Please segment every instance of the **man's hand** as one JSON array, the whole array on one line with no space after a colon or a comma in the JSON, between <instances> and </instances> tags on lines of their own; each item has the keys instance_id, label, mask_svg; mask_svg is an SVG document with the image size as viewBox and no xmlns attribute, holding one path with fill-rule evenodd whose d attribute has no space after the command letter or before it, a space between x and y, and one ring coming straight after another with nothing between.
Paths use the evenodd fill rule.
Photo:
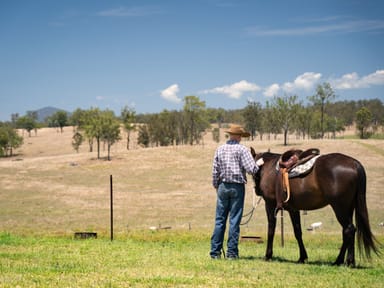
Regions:
<instances>
[{"instance_id":1,"label":"man's hand","mask_svg":"<svg viewBox=\"0 0 384 288\"><path fill-rule=\"evenodd\" d=\"M265 163L264 162L263 158L261 158L256 161L256 165L260 167L261 166Z\"/></svg>"}]
</instances>

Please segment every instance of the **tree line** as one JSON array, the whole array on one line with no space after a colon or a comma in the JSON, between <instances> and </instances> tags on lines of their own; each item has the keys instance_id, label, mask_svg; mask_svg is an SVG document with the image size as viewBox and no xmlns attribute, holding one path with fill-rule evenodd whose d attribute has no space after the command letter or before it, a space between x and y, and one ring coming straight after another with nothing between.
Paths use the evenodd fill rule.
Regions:
<instances>
[{"instance_id":1,"label":"tree line","mask_svg":"<svg viewBox=\"0 0 384 288\"><path fill-rule=\"evenodd\" d=\"M100 158L100 145L106 146L109 160L111 146L122 139L123 130L126 137L126 148L130 149L131 132L136 130L138 134L138 144L144 147L201 144L205 132L210 131L215 141L220 142L219 128L228 123L241 123L251 134L251 138L269 139L283 133L284 137L284 145L287 145L288 135L294 133L296 137L310 139L335 138L337 134L345 130L345 127L355 124L358 136L362 139L369 138L377 134L383 133L384 119L384 104L378 99L368 100L332 102L336 97L330 83L324 83L317 86L315 94L308 97L306 102L300 101L297 95L290 95L276 96L267 101L264 106L254 101L248 101L244 109L227 110L220 108L207 108L205 102L200 100L198 96L186 96L183 100L183 109L150 114L137 114L133 108L124 107L119 116L110 110L101 110L97 108L91 108L86 110L78 109L70 114L64 111L58 111L46 119L44 123L37 123L37 116L35 112L27 112L25 116L12 115L12 121L0 123L0 156L12 156L12 151L22 145L24 133L20 136L16 129L25 130L29 138L34 130L36 134L40 127L55 127L61 134L65 126L73 126L72 146L77 152L82 144L86 143L91 153L96 145L98 158ZM214 129L212 124L216 124Z\"/></svg>"}]
</instances>

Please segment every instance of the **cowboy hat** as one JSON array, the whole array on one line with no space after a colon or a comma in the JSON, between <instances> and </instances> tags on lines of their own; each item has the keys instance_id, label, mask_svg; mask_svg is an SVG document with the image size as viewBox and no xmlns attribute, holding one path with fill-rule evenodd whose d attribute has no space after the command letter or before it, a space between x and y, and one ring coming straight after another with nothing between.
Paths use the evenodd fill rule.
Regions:
<instances>
[{"instance_id":1,"label":"cowboy hat","mask_svg":"<svg viewBox=\"0 0 384 288\"><path fill-rule=\"evenodd\" d=\"M232 124L229 129L224 132L235 135L241 135L241 137L249 137L250 135L250 133L246 131L239 125Z\"/></svg>"}]
</instances>

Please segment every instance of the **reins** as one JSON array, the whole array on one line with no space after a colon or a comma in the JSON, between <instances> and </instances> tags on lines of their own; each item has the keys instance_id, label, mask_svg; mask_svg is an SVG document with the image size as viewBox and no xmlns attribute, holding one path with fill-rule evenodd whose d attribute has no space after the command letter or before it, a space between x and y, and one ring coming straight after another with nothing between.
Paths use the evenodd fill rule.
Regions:
<instances>
[{"instance_id":1,"label":"reins","mask_svg":"<svg viewBox=\"0 0 384 288\"><path fill-rule=\"evenodd\" d=\"M256 204L256 193L254 193L253 196L252 205L252 209L247 213L242 216L242 218L244 218L248 217L248 219L244 222L240 223L240 225L245 225L249 223L253 215L255 209L259 204L262 198L263 197L259 197L259 198Z\"/></svg>"}]
</instances>

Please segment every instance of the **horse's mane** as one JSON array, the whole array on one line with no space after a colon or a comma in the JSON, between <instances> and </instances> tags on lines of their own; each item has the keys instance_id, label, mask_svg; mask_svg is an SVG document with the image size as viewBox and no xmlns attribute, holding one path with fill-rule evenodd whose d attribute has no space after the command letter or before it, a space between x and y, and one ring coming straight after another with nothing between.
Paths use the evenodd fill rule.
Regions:
<instances>
[{"instance_id":1,"label":"horse's mane","mask_svg":"<svg viewBox=\"0 0 384 288\"><path fill-rule=\"evenodd\" d=\"M269 160L274 159L280 157L281 154L274 153L270 152L265 152L260 155L262 155L261 157L265 160Z\"/></svg>"}]
</instances>

